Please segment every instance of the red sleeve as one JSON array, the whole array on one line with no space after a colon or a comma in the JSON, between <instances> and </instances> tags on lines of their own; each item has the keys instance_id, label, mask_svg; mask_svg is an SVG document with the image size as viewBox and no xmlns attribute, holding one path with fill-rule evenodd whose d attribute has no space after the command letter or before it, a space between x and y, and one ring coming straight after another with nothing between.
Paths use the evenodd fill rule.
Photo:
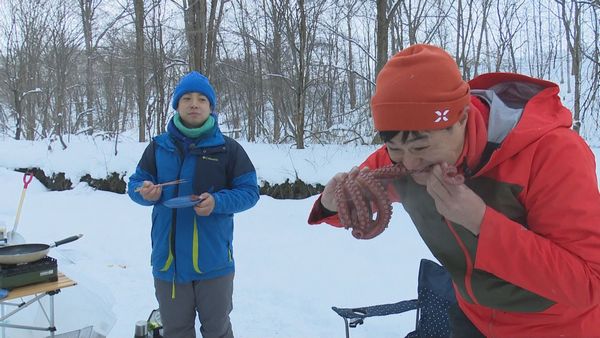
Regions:
<instances>
[{"instance_id":1,"label":"red sleeve","mask_svg":"<svg viewBox=\"0 0 600 338\"><path fill-rule=\"evenodd\" d=\"M308 224L314 225L322 223L326 223L338 227L343 227L339 220L337 214L326 216L326 213L320 201L322 196L320 196L315 202L308 218ZM370 169L375 169L393 164L392 163L385 145L383 145L370 155L364 162L359 165L359 168L367 167Z\"/></svg>"},{"instance_id":2,"label":"red sleeve","mask_svg":"<svg viewBox=\"0 0 600 338\"><path fill-rule=\"evenodd\" d=\"M551 300L576 307L587 307L600 304L600 197L595 170L594 156L584 141L572 134L555 133L540 142L532 163L528 186L523 199L527 214L527 228L513 221L488 206L481 227L475 263L476 268L486 271Z\"/></svg>"},{"instance_id":3,"label":"red sleeve","mask_svg":"<svg viewBox=\"0 0 600 338\"><path fill-rule=\"evenodd\" d=\"M340 222L337 213L329 216L325 216L326 212L323 207L321 203L321 196L315 201L315 202L309 216L308 220L308 224L315 225L323 223L326 223L336 227L345 227Z\"/></svg>"}]
</instances>

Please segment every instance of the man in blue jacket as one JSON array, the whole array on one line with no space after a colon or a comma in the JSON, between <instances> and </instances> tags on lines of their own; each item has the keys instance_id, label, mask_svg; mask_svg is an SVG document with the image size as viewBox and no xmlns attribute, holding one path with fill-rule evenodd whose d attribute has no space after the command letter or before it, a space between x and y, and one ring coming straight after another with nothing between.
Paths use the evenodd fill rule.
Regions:
<instances>
[{"instance_id":1,"label":"man in blue jacket","mask_svg":"<svg viewBox=\"0 0 600 338\"><path fill-rule=\"evenodd\" d=\"M153 269L155 290L166 338L186 338L195 337L195 317L197 311L201 325L201 333L204 338L221 337L234 337L229 316L232 309L232 298L234 271L233 248L233 214L249 209L260 199L255 168L243 148L234 140L221 134L215 112L216 95L208 79L200 73L194 71L182 77L174 92L172 106L177 112L168 124L167 132L154 138L144 152L135 172L129 179L128 193L132 200L141 205L153 206L151 235L152 245L151 261ZM181 184L160 185L174 180L183 180ZM185 204L173 206L170 202L183 200Z\"/></svg>"}]
</instances>

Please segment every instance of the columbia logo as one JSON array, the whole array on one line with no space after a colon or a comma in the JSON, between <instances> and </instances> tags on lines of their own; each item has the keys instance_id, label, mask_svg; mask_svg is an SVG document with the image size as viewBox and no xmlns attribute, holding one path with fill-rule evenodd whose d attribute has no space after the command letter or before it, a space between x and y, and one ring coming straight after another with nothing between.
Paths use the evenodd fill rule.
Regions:
<instances>
[{"instance_id":1,"label":"columbia logo","mask_svg":"<svg viewBox=\"0 0 600 338\"><path fill-rule=\"evenodd\" d=\"M202 156L202 159L205 160L213 161L217 162L220 161L216 158L206 156Z\"/></svg>"},{"instance_id":2,"label":"columbia logo","mask_svg":"<svg viewBox=\"0 0 600 338\"><path fill-rule=\"evenodd\" d=\"M448 117L449 109L443 111L443 112L438 110L435 113L437 117L434 121L436 123L442 122L446 122L449 120Z\"/></svg>"}]
</instances>

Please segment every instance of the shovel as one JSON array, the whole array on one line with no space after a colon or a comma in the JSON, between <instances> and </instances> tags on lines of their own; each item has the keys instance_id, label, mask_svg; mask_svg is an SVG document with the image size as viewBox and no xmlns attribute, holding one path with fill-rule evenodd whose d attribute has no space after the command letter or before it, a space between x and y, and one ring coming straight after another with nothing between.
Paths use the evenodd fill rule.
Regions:
<instances>
[{"instance_id":1,"label":"shovel","mask_svg":"<svg viewBox=\"0 0 600 338\"><path fill-rule=\"evenodd\" d=\"M21 244L25 242L24 238L17 232L18 225L22 208L22 207L28 186L31 182L33 178L33 174L30 172L26 172L23 176L24 187L21 194L20 199L18 206L15 220L12 231L8 232L8 244Z\"/></svg>"}]
</instances>

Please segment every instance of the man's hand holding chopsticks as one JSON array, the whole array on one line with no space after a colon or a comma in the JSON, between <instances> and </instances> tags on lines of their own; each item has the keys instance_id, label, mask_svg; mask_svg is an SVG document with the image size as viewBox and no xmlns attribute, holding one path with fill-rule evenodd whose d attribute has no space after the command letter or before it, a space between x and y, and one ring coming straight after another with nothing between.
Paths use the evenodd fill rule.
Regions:
<instances>
[{"instance_id":1,"label":"man's hand holding chopsticks","mask_svg":"<svg viewBox=\"0 0 600 338\"><path fill-rule=\"evenodd\" d=\"M138 188L141 195L145 200L154 202L158 200L160 197L162 193L162 185L160 184L156 184L156 186L153 182L149 181L144 181L142 186Z\"/></svg>"}]
</instances>

